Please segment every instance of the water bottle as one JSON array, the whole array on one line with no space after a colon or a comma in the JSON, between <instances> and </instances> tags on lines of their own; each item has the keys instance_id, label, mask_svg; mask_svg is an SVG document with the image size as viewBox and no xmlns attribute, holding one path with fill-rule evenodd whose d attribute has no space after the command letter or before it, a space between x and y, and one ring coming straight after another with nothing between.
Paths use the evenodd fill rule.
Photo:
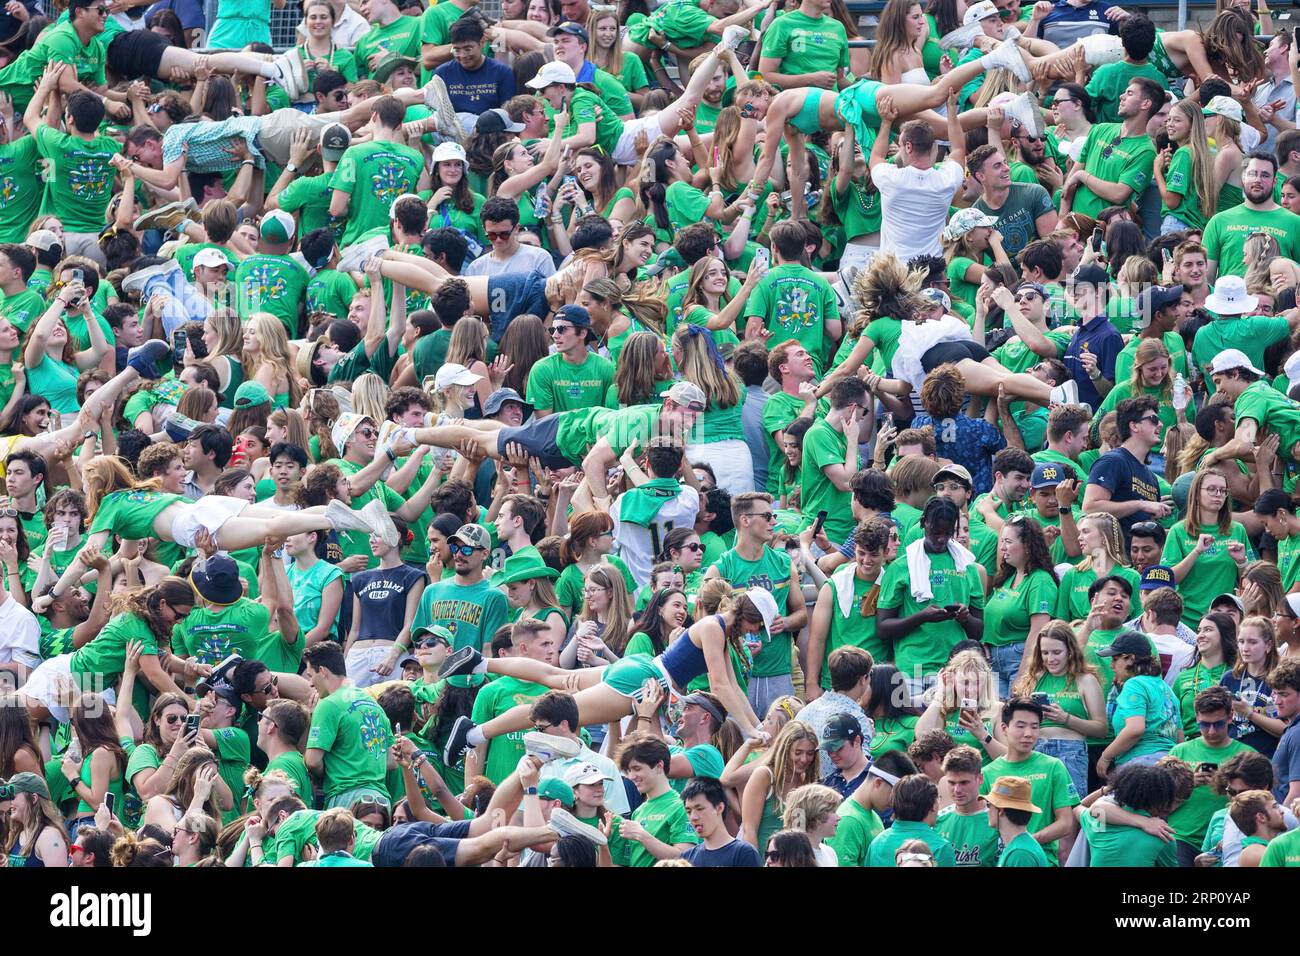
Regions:
<instances>
[{"instance_id":1,"label":"water bottle","mask_svg":"<svg viewBox=\"0 0 1300 956\"><path fill-rule=\"evenodd\" d=\"M1189 388L1187 381L1181 373L1177 373L1173 383L1172 396L1173 406L1177 409L1182 409L1186 408L1188 404Z\"/></svg>"},{"instance_id":2,"label":"water bottle","mask_svg":"<svg viewBox=\"0 0 1300 956\"><path fill-rule=\"evenodd\" d=\"M550 204L550 197L549 190L546 183L542 182L537 187L534 200L534 213L537 219L543 219L548 215Z\"/></svg>"}]
</instances>

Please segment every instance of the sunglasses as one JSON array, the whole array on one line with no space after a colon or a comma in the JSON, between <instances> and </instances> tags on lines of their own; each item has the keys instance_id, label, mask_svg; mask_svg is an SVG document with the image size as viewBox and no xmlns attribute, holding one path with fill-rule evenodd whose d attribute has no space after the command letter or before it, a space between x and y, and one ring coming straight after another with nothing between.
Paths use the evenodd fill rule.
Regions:
<instances>
[{"instance_id":1,"label":"sunglasses","mask_svg":"<svg viewBox=\"0 0 1300 956\"><path fill-rule=\"evenodd\" d=\"M768 862L781 861L781 855L780 851L772 850L766 851L765 857Z\"/></svg>"},{"instance_id":2,"label":"sunglasses","mask_svg":"<svg viewBox=\"0 0 1300 956\"><path fill-rule=\"evenodd\" d=\"M767 522L773 521L775 517L775 513L771 510L766 512L751 512L744 516L751 517L758 517Z\"/></svg>"},{"instance_id":3,"label":"sunglasses","mask_svg":"<svg viewBox=\"0 0 1300 956\"><path fill-rule=\"evenodd\" d=\"M357 429L357 435L362 438L373 438L377 437L378 433L377 431L368 427Z\"/></svg>"},{"instance_id":4,"label":"sunglasses","mask_svg":"<svg viewBox=\"0 0 1300 956\"><path fill-rule=\"evenodd\" d=\"M1036 298L1041 298L1038 292L1030 291L1014 295L1013 300L1017 303L1021 303L1030 301Z\"/></svg>"},{"instance_id":5,"label":"sunglasses","mask_svg":"<svg viewBox=\"0 0 1300 956\"><path fill-rule=\"evenodd\" d=\"M172 714L170 715L165 715L164 719L166 724L170 726L182 723L185 719L185 715L178 715Z\"/></svg>"},{"instance_id":6,"label":"sunglasses","mask_svg":"<svg viewBox=\"0 0 1300 956\"><path fill-rule=\"evenodd\" d=\"M1225 787L1225 794L1230 797L1236 797L1249 791L1245 788L1237 788Z\"/></svg>"},{"instance_id":7,"label":"sunglasses","mask_svg":"<svg viewBox=\"0 0 1300 956\"><path fill-rule=\"evenodd\" d=\"M414 642L414 647L419 648L430 648L440 644L449 646L444 639L436 637L428 637Z\"/></svg>"},{"instance_id":8,"label":"sunglasses","mask_svg":"<svg viewBox=\"0 0 1300 956\"><path fill-rule=\"evenodd\" d=\"M703 550L702 544L698 542L683 544L682 548L686 550L690 550L694 552L699 552Z\"/></svg>"},{"instance_id":9,"label":"sunglasses","mask_svg":"<svg viewBox=\"0 0 1300 956\"><path fill-rule=\"evenodd\" d=\"M474 546L459 544L451 544L449 547L450 552L454 555L458 554L467 557L471 556L477 550Z\"/></svg>"},{"instance_id":10,"label":"sunglasses","mask_svg":"<svg viewBox=\"0 0 1300 956\"><path fill-rule=\"evenodd\" d=\"M1122 135L1116 135L1112 141L1108 145L1104 147L1101 154L1103 159L1108 159L1110 156L1122 141Z\"/></svg>"},{"instance_id":11,"label":"sunglasses","mask_svg":"<svg viewBox=\"0 0 1300 956\"><path fill-rule=\"evenodd\" d=\"M1144 415L1139 421L1147 423L1157 425L1161 424L1159 417L1156 415Z\"/></svg>"},{"instance_id":12,"label":"sunglasses","mask_svg":"<svg viewBox=\"0 0 1300 956\"><path fill-rule=\"evenodd\" d=\"M509 238L515 230L512 228L507 230L485 230L485 235L490 241L505 240Z\"/></svg>"},{"instance_id":13,"label":"sunglasses","mask_svg":"<svg viewBox=\"0 0 1300 956\"><path fill-rule=\"evenodd\" d=\"M1227 726L1227 720L1225 719L1214 721L1205 721L1197 719L1197 725L1202 730L1221 730Z\"/></svg>"},{"instance_id":14,"label":"sunglasses","mask_svg":"<svg viewBox=\"0 0 1300 956\"><path fill-rule=\"evenodd\" d=\"M563 334L574 330L576 328L571 325L561 325L557 324L551 326L549 330L551 334L556 335Z\"/></svg>"},{"instance_id":15,"label":"sunglasses","mask_svg":"<svg viewBox=\"0 0 1300 956\"><path fill-rule=\"evenodd\" d=\"M84 847L81 846L74 843L68 847L69 856L74 856L86 852Z\"/></svg>"},{"instance_id":16,"label":"sunglasses","mask_svg":"<svg viewBox=\"0 0 1300 956\"><path fill-rule=\"evenodd\" d=\"M267 684L263 687L255 690L255 692L265 695L270 693L275 688L278 686L278 676L272 676Z\"/></svg>"},{"instance_id":17,"label":"sunglasses","mask_svg":"<svg viewBox=\"0 0 1300 956\"><path fill-rule=\"evenodd\" d=\"M1149 536L1156 536L1159 525L1153 521L1146 521L1133 524L1130 529L1130 535L1136 535L1144 537Z\"/></svg>"}]
</instances>

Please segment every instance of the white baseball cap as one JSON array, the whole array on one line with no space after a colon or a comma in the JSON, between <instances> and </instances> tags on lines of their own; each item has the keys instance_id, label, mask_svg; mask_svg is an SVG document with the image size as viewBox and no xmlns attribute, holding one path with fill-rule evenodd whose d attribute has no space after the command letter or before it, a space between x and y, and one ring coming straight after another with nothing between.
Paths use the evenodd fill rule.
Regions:
<instances>
[{"instance_id":1,"label":"white baseball cap","mask_svg":"<svg viewBox=\"0 0 1300 956\"><path fill-rule=\"evenodd\" d=\"M576 85L577 81L576 75L570 66L560 61L549 61L543 65L534 78L526 83L529 88L540 90L554 84ZM991 2L987 5L992 6Z\"/></svg>"},{"instance_id":2,"label":"white baseball cap","mask_svg":"<svg viewBox=\"0 0 1300 956\"><path fill-rule=\"evenodd\" d=\"M699 405L701 409L707 407L707 398L703 392L698 386L691 382L683 380L677 382L666 392L664 396L679 406L686 407L694 404Z\"/></svg>"},{"instance_id":3,"label":"white baseball cap","mask_svg":"<svg viewBox=\"0 0 1300 956\"><path fill-rule=\"evenodd\" d=\"M753 587L744 592L744 596L748 598L759 611L763 618L765 630L770 633L771 627L780 613L774 597L768 590L760 587Z\"/></svg>"},{"instance_id":4,"label":"white baseball cap","mask_svg":"<svg viewBox=\"0 0 1300 956\"><path fill-rule=\"evenodd\" d=\"M1245 369L1259 376L1264 376L1263 372L1254 366L1247 355L1243 351L1236 349L1226 349L1215 355L1211 364L1211 373L1220 373L1235 369Z\"/></svg>"},{"instance_id":5,"label":"white baseball cap","mask_svg":"<svg viewBox=\"0 0 1300 956\"><path fill-rule=\"evenodd\" d=\"M998 7L990 0L980 0L968 7L963 18L963 25L969 25L989 17L999 15Z\"/></svg>"},{"instance_id":6,"label":"white baseball cap","mask_svg":"<svg viewBox=\"0 0 1300 956\"><path fill-rule=\"evenodd\" d=\"M211 246L198 251L192 261L192 267L198 267L229 268L230 262L221 251Z\"/></svg>"},{"instance_id":7,"label":"white baseball cap","mask_svg":"<svg viewBox=\"0 0 1300 956\"><path fill-rule=\"evenodd\" d=\"M433 150L432 160L434 164L444 161L451 161L458 160L462 162L466 162L466 153L464 147L455 142L449 141L440 144Z\"/></svg>"},{"instance_id":8,"label":"white baseball cap","mask_svg":"<svg viewBox=\"0 0 1300 956\"><path fill-rule=\"evenodd\" d=\"M437 371L435 377L435 389L441 391L453 385L469 386L477 384L483 377L474 373L464 366L456 363L450 363L442 365Z\"/></svg>"},{"instance_id":9,"label":"white baseball cap","mask_svg":"<svg viewBox=\"0 0 1300 956\"><path fill-rule=\"evenodd\" d=\"M1242 123L1244 115L1241 104L1231 97L1219 95L1214 97L1204 106L1202 111L1203 115L1219 115Z\"/></svg>"}]
</instances>

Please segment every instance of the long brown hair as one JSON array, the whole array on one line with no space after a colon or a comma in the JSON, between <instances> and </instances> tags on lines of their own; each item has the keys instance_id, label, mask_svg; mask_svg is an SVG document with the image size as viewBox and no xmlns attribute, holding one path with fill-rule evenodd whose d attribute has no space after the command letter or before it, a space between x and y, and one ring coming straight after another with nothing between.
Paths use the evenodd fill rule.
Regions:
<instances>
[{"instance_id":1,"label":"long brown hair","mask_svg":"<svg viewBox=\"0 0 1300 956\"><path fill-rule=\"evenodd\" d=\"M1194 539L1200 536L1202 525L1215 524L1220 535L1227 535L1233 528L1231 494L1225 495L1217 515L1207 516L1202 513L1200 497L1202 487L1207 478L1212 476L1218 478L1226 483L1226 479L1215 470L1202 470L1195 473L1187 497L1187 516L1184 523L1184 528L1187 534ZM1213 520L1206 520L1208 516Z\"/></svg>"},{"instance_id":2,"label":"long brown hair","mask_svg":"<svg viewBox=\"0 0 1300 956\"><path fill-rule=\"evenodd\" d=\"M1054 564L1041 525L1033 518L1017 514L1003 525L1015 531L1026 550L1026 563L1024 571L1026 578L1035 571L1045 571L1055 580ZM1016 568L1003 560L1000 547L997 556L996 571L993 581L994 588L999 587L1016 574Z\"/></svg>"},{"instance_id":3,"label":"long brown hair","mask_svg":"<svg viewBox=\"0 0 1300 956\"><path fill-rule=\"evenodd\" d=\"M499 354L507 356L513 367L506 376L502 386L514 389L521 396L526 394L528 377L532 366L549 354L550 342L542 317L530 315L521 315L510 321L499 342Z\"/></svg>"},{"instance_id":4,"label":"long brown hair","mask_svg":"<svg viewBox=\"0 0 1300 956\"><path fill-rule=\"evenodd\" d=\"M99 693L87 692L80 695L70 708L71 724L87 761L96 749L107 749L114 757L117 763L119 776L124 773L127 763L127 756L119 741L111 709ZM123 706L130 706L129 702L123 702Z\"/></svg>"},{"instance_id":5,"label":"long brown hair","mask_svg":"<svg viewBox=\"0 0 1300 956\"><path fill-rule=\"evenodd\" d=\"M159 696L151 708L148 719L145 724L143 735L143 743L152 745L160 751L163 746L159 724L164 711L171 706L180 706L188 712L190 708L187 699L179 694L172 692L168 692Z\"/></svg>"},{"instance_id":6,"label":"long brown hair","mask_svg":"<svg viewBox=\"0 0 1300 956\"><path fill-rule=\"evenodd\" d=\"M34 757L40 762L41 752L30 713L17 694L10 693L0 696L0 777L7 779L17 771L15 760L18 752L25 748L30 749Z\"/></svg>"},{"instance_id":7,"label":"long brown hair","mask_svg":"<svg viewBox=\"0 0 1300 956\"><path fill-rule=\"evenodd\" d=\"M1077 687L1078 677L1087 674L1098 677L1096 668L1088 662L1071 626L1064 621L1050 621L1039 633L1035 648L1027 667L1022 668L1011 691L1012 697L1027 697L1033 692L1039 680L1049 672L1042 658L1041 643L1044 638L1061 641L1066 647L1066 668L1067 678L1066 687Z\"/></svg>"},{"instance_id":8,"label":"long brown hair","mask_svg":"<svg viewBox=\"0 0 1300 956\"><path fill-rule=\"evenodd\" d=\"M779 732L772 744L760 759L760 765L767 767L772 774L771 794L775 799L779 809L784 813L786 799L793 790L804 785L819 782L818 738L811 725L797 720L790 720ZM792 753L795 743L802 742L811 743L814 750L814 758L802 774L793 766Z\"/></svg>"},{"instance_id":9,"label":"long brown hair","mask_svg":"<svg viewBox=\"0 0 1300 956\"><path fill-rule=\"evenodd\" d=\"M88 518L93 517L101 501L108 495L116 491L142 489L156 491L161 487L161 477L138 482L125 459L115 456L101 456L93 459L83 470L83 483L86 499L86 511Z\"/></svg>"},{"instance_id":10,"label":"long brown hair","mask_svg":"<svg viewBox=\"0 0 1300 956\"><path fill-rule=\"evenodd\" d=\"M155 585L138 588L116 594L111 598L110 611L113 616L124 613L131 613L143 619L157 639L169 647L173 624L161 620L161 604L164 600L171 607L193 607L196 601L196 594L191 584L186 579L170 575L164 577Z\"/></svg>"},{"instance_id":11,"label":"long brown hair","mask_svg":"<svg viewBox=\"0 0 1300 956\"><path fill-rule=\"evenodd\" d=\"M319 456L318 461L340 458L340 453L332 441L331 434L332 426L340 414L339 402L330 389L322 388L311 389L304 397L303 403L308 431L318 439ZM310 448L304 447L306 451L310 452Z\"/></svg>"},{"instance_id":12,"label":"long brown hair","mask_svg":"<svg viewBox=\"0 0 1300 956\"><path fill-rule=\"evenodd\" d=\"M657 351L662 348L662 340L652 332L639 331L632 333L626 338L615 369L615 391L620 405L629 407L656 401L658 397L655 388L660 379L656 370Z\"/></svg>"},{"instance_id":13,"label":"long brown hair","mask_svg":"<svg viewBox=\"0 0 1300 956\"><path fill-rule=\"evenodd\" d=\"M219 763L213 752L203 745L197 745L188 749L180 758L171 779L162 794L172 798L182 810L186 810L193 802L196 778L199 769L209 763L219 768ZM204 805L204 810L216 819L221 819L222 813L216 803L214 790Z\"/></svg>"},{"instance_id":14,"label":"long brown hair","mask_svg":"<svg viewBox=\"0 0 1300 956\"><path fill-rule=\"evenodd\" d=\"M612 564L602 563L593 567L586 575L586 579L601 587L607 588L610 596L609 606L605 613L606 620L602 640L616 654L621 657L631 635L634 618L633 602L621 573ZM579 620L585 621L598 619L585 601L584 606L579 616Z\"/></svg>"},{"instance_id":15,"label":"long brown hair","mask_svg":"<svg viewBox=\"0 0 1300 956\"><path fill-rule=\"evenodd\" d=\"M881 13L876 31L876 44L871 52L869 76L876 80L882 80L882 70L886 67L899 55L909 50L916 51L916 43L908 38L907 21L912 7L922 5L916 0L888 0Z\"/></svg>"},{"instance_id":16,"label":"long brown hair","mask_svg":"<svg viewBox=\"0 0 1300 956\"><path fill-rule=\"evenodd\" d=\"M589 543L601 535L612 531L614 526L613 520L607 513L599 511L586 511L573 516L569 523L569 535L565 540L561 549L561 558L564 564L577 564Z\"/></svg>"}]
</instances>

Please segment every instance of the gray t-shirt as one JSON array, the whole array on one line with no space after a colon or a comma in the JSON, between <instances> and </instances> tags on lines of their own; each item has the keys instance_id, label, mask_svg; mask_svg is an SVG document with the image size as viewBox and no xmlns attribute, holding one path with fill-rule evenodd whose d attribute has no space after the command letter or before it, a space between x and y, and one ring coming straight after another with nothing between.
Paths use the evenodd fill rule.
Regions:
<instances>
[{"instance_id":1,"label":"gray t-shirt","mask_svg":"<svg viewBox=\"0 0 1300 956\"><path fill-rule=\"evenodd\" d=\"M466 276L484 276L495 277L510 273L526 274L530 272L537 272L547 276L555 274L555 264L550 254L537 247L520 243L515 254L506 260L498 260L488 252L467 264L461 273Z\"/></svg>"},{"instance_id":2,"label":"gray t-shirt","mask_svg":"<svg viewBox=\"0 0 1300 956\"><path fill-rule=\"evenodd\" d=\"M1012 182L1007 199L999 209L995 210L989 207L981 196L974 204L975 208L998 220L995 227L1002 236L1004 250L1012 260L1032 241L1038 238L1036 219L1054 210L1051 198L1043 186L1033 183L1018 183Z\"/></svg>"}]
</instances>

